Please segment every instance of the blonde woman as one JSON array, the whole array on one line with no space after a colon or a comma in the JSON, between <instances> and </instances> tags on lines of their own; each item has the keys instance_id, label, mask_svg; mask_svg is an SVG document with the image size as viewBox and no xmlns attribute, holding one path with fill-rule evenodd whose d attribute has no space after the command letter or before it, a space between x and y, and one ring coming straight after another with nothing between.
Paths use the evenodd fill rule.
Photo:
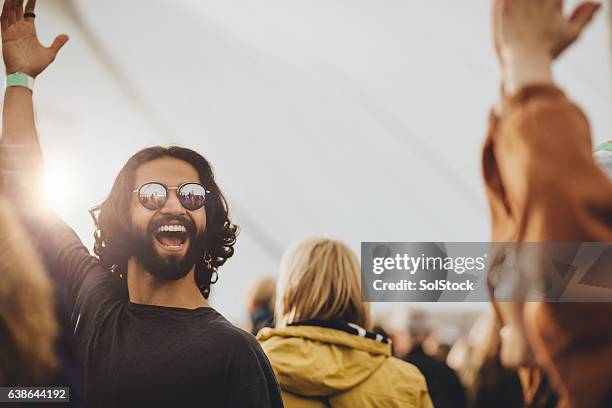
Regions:
<instances>
[{"instance_id":1,"label":"blonde woman","mask_svg":"<svg viewBox=\"0 0 612 408\"><path fill-rule=\"evenodd\" d=\"M432 407L425 380L416 367L391 356L390 342L382 335L368 332L371 322L368 304L361 302L360 268L357 258L344 243L327 239L309 239L301 242L286 253L281 262L281 272L277 288L277 297L275 314L277 321L276 328L263 328L257 337L271 362L282 389L283 399L286 407Z\"/></svg>"},{"instance_id":2,"label":"blonde woman","mask_svg":"<svg viewBox=\"0 0 612 408\"><path fill-rule=\"evenodd\" d=\"M16 214L5 201L0 198L0 386L45 384L55 377L59 362L55 354L55 343L59 333L58 324L55 317L55 308L52 285L33 249L30 244L30 240L16 219Z\"/></svg>"}]
</instances>

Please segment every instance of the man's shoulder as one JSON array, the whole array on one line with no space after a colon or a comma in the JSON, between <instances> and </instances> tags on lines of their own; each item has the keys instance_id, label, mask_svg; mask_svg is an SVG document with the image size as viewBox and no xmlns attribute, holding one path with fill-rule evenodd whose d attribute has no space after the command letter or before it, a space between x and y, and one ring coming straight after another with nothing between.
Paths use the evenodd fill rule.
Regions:
<instances>
[{"instance_id":1,"label":"man's shoulder","mask_svg":"<svg viewBox=\"0 0 612 408\"><path fill-rule=\"evenodd\" d=\"M214 309L211 308L211 317L208 323L214 330L217 334L224 336L229 340L234 340L238 342L245 342L251 344L258 344L254 336L250 333L233 324L220 313Z\"/></svg>"},{"instance_id":2,"label":"man's shoulder","mask_svg":"<svg viewBox=\"0 0 612 408\"><path fill-rule=\"evenodd\" d=\"M218 312L212 309L212 315L201 329L206 330L206 336L210 339L214 338L216 343L217 342L225 348L232 351L232 355L236 356L240 355L244 356L248 355L257 356L259 360L265 354L256 338L250 333L233 324Z\"/></svg>"}]
</instances>

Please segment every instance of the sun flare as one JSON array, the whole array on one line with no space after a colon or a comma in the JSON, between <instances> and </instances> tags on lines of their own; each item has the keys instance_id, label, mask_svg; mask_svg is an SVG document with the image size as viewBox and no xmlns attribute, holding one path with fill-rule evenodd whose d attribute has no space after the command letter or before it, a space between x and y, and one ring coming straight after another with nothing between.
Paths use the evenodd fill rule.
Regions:
<instances>
[{"instance_id":1,"label":"sun flare","mask_svg":"<svg viewBox=\"0 0 612 408\"><path fill-rule=\"evenodd\" d=\"M45 171L43 180L46 204L55 211L61 212L68 207L73 193L72 188L72 179L71 174L66 167L57 164L51 165L45 165Z\"/></svg>"}]
</instances>

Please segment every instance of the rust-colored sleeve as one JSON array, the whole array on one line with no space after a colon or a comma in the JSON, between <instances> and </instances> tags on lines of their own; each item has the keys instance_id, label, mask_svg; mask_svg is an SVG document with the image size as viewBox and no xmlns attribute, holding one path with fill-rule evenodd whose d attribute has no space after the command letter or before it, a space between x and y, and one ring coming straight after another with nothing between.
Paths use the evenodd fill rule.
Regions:
<instances>
[{"instance_id":1,"label":"rust-colored sleeve","mask_svg":"<svg viewBox=\"0 0 612 408\"><path fill-rule=\"evenodd\" d=\"M569 101L562 91L552 86L535 86L526 88L504 102L501 116L492 115L490 130L483 149L483 172L492 221L492 240L511 242L612 242L612 184L594 162L588 121L579 108ZM563 406L582 407L595 407L600 405L612 387L612 303L528 303L525 308L525 326L536 356L564 399Z\"/></svg>"},{"instance_id":2,"label":"rust-colored sleeve","mask_svg":"<svg viewBox=\"0 0 612 408\"><path fill-rule=\"evenodd\" d=\"M503 188L508 211L516 223L513 240L525 242L580 241L612 241L612 184L597 166L592 157L592 148L589 124L580 109L570 102L559 89L548 86L527 87L506 102L501 116L494 131L490 134L491 152L496 163L500 183Z\"/></svg>"}]
</instances>

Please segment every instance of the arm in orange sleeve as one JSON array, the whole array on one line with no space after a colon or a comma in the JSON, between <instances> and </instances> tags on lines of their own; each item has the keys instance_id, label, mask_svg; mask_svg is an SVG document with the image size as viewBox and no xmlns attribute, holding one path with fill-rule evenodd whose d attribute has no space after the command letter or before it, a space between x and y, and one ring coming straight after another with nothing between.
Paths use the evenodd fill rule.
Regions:
<instances>
[{"instance_id":1,"label":"arm in orange sleeve","mask_svg":"<svg viewBox=\"0 0 612 408\"><path fill-rule=\"evenodd\" d=\"M579 108L569 101L562 91L552 86L532 86L524 88L511 98L505 100L501 115L493 121L483 154L483 169L492 218L493 240L528 242L588 242L593 241L612 242L612 184L592 159L591 137L588 121ZM579 407L598 407L610 392L612 381L612 327L612 303L534 303L526 303L524 313L526 330L535 355L561 395L564 406Z\"/></svg>"},{"instance_id":2,"label":"arm in orange sleeve","mask_svg":"<svg viewBox=\"0 0 612 408\"><path fill-rule=\"evenodd\" d=\"M584 241L612 241L612 184L593 161L589 123L581 110L567 99L563 92L553 86L533 86L524 88L506 102L495 131L491 136L493 155L497 164L501 184L505 193L509 211L517 223L515 240L525 242Z\"/></svg>"}]
</instances>

